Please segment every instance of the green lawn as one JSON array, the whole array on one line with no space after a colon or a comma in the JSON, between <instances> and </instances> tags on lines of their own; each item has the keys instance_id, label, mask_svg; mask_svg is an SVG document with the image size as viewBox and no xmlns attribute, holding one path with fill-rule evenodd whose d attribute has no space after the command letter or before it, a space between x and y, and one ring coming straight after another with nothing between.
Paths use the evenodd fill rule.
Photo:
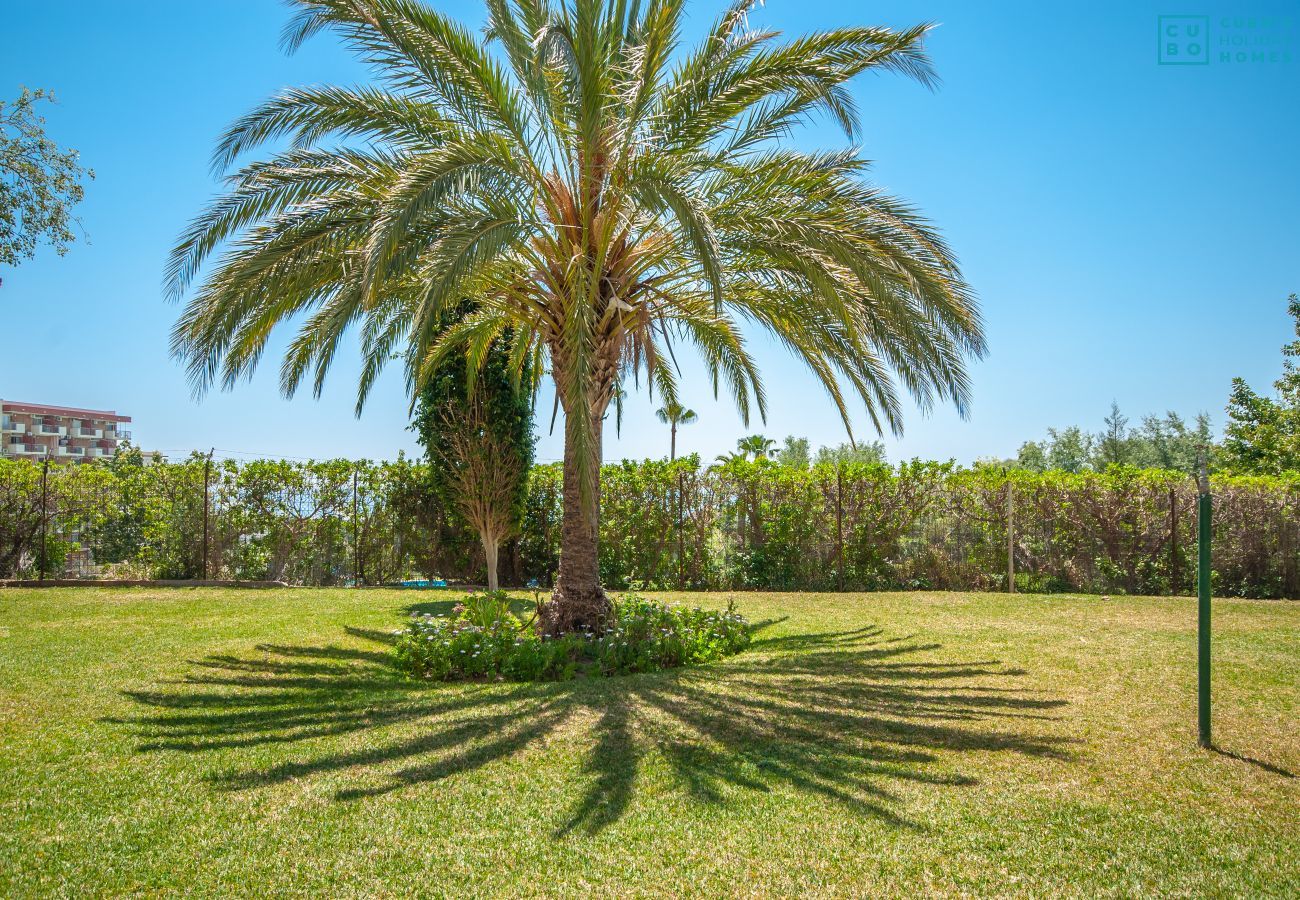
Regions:
<instances>
[{"instance_id":1,"label":"green lawn","mask_svg":"<svg viewBox=\"0 0 1300 900\"><path fill-rule=\"evenodd\" d=\"M739 595L740 610L761 627L750 650L715 666L624 678L543 685L438 685L408 681L390 668L386 645L412 602L446 608L446 594L306 589L268 591L84 589L0 592L0 897L139 893L483 896L988 894L1296 895L1300 890L1300 718L1300 603L1216 601L1216 733L1222 753L1195 748L1195 607L1188 599L951 594ZM721 606L726 597L691 595L688 602Z\"/></svg>"}]
</instances>

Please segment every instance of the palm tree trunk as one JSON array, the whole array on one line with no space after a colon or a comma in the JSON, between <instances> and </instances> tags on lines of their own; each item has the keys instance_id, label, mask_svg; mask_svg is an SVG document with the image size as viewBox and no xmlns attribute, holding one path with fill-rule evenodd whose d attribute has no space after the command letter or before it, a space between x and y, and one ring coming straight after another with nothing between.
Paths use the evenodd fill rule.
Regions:
<instances>
[{"instance_id":1,"label":"palm tree trunk","mask_svg":"<svg viewBox=\"0 0 1300 900\"><path fill-rule=\"evenodd\" d=\"M676 422L674 421L671 427L670 457L670 461L675 460L675 447L677 428Z\"/></svg>"},{"instance_id":2,"label":"palm tree trunk","mask_svg":"<svg viewBox=\"0 0 1300 900\"><path fill-rule=\"evenodd\" d=\"M598 556L599 486L599 464L601 456L601 416L593 414L594 430L592 437L596 469L588 496L584 498L581 486L581 466L576 449L574 417L566 415L563 469L563 510L559 572L552 597L540 612L541 627L545 633L556 634L579 630L595 630L604 626L611 609L610 601L600 584Z\"/></svg>"}]
</instances>

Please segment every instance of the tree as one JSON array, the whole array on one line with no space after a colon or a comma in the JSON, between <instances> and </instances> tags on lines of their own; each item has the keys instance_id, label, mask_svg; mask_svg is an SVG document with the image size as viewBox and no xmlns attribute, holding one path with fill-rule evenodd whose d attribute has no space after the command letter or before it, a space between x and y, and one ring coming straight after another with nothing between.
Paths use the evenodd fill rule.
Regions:
<instances>
[{"instance_id":1,"label":"tree","mask_svg":"<svg viewBox=\"0 0 1300 900\"><path fill-rule=\"evenodd\" d=\"M790 435L785 438L783 447L778 451L777 460L779 464L799 469L807 469L810 464L809 442L807 438L798 438Z\"/></svg>"},{"instance_id":2,"label":"tree","mask_svg":"<svg viewBox=\"0 0 1300 900\"><path fill-rule=\"evenodd\" d=\"M387 500L394 513L394 532L389 539L410 554L415 570L427 576L446 576L463 571L467 574L477 569L462 564L466 557L472 557L475 541L454 507L449 508L438 495L431 476L429 463L412 464L399 456L397 463L387 463L384 475Z\"/></svg>"},{"instance_id":3,"label":"tree","mask_svg":"<svg viewBox=\"0 0 1300 900\"><path fill-rule=\"evenodd\" d=\"M523 513L528 472L532 464L535 440L527 381L518 385L511 380L506 341L492 345L482 371L477 373L475 389L470 388L470 371L464 359L449 359L420 393L414 426L428 454L430 476L436 495L475 529L483 547L489 591L499 589L499 550L503 543L517 532Z\"/></svg>"},{"instance_id":4,"label":"tree","mask_svg":"<svg viewBox=\"0 0 1300 900\"><path fill-rule=\"evenodd\" d=\"M1051 443L1043 441L1026 441L1019 448L1016 459L1003 461L995 459L989 461L990 466L1017 468L1035 472L1046 472L1050 467L1048 460Z\"/></svg>"},{"instance_id":5,"label":"tree","mask_svg":"<svg viewBox=\"0 0 1300 900\"><path fill-rule=\"evenodd\" d=\"M742 456L749 457L756 461L761 460L767 460L769 456L776 447L776 442L761 435L750 435L737 441L737 446Z\"/></svg>"},{"instance_id":6,"label":"tree","mask_svg":"<svg viewBox=\"0 0 1300 900\"><path fill-rule=\"evenodd\" d=\"M38 101L55 102L53 93L40 89L33 91L24 87L13 103L0 102L0 264L15 266L22 260L32 258L41 242L51 244L59 255L64 255L75 236L71 226L78 223L71 209L84 198L83 178L94 179L94 172L79 166L79 154L74 150L62 150L45 135L45 119L35 111Z\"/></svg>"},{"instance_id":7,"label":"tree","mask_svg":"<svg viewBox=\"0 0 1300 900\"><path fill-rule=\"evenodd\" d=\"M149 512L147 500L145 457L141 449L124 440L117 444L112 457L103 464L113 475L117 488L114 507L90 537L95 547L95 558L98 563L117 563L137 557L145 543Z\"/></svg>"},{"instance_id":8,"label":"tree","mask_svg":"<svg viewBox=\"0 0 1300 900\"><path fill-rule=\"evenodd\" d=\"M1144 415L1140 428L1129 428L1127 419L1113 403L1110 412L1104 419L1106 429L1094 435L1077 426L1060 429L1049 429L1046 440L1024 442L1014 460L992 461L994 465L1040 472L1055 470L1070 472L1103 471L1110 464L1130 465L1145 468L1171 469L1193 474L1201 455L1207 455L1212 463L1214 456L1210 418L1204 413L1198 414L1192 427L1177 413L1170 411L1163 417Z\"/></svg>"},{"instance_id":9,"label":"tree","mask_svg":"<svg viewBox=\"0 0 1300 900\"><path fill-rule=\"evenodd\" d=\"M1224 466L1232 471L1250 474L1277 474L1287 471L1300 471L1300 368L1295 364L1300 355L1300 299L1293 293L1288 299L1288 314L1293 318L1296 340L1283 346L1283 374L1274 384L1276 399L1259 395L1240 378L1234 378L1227 410L1228 419L1223 447Z\"/></svg>"},{"instance_id":10,"label":"tree","mask_svg":"<svg viewBox=\"0 0 1300 900\"><path fill-rule=\"evenodd\" d=\"M1104 428L1099 436L1096 444L1097 456L1097 468L1103 471L1107 465L1127 465L1132 463L1134 455L1131 436L1128 424L1128 418L1121 412L1116 401L1112 401L1109 413L1103 419Z\"/></svg>"},{"instance_id":11,"label":"tree","mask_svg":"<svg viewBox=\"0 0 1300 900\"><path fill-rule=\"evenodd\" d=\"M643 374L665 401L677 401L676 344L696 347L712 383L730 391L744 420L766 411L762 381L739 328L742 319L771 334L812 370L849 427L849 403L859 399L875 428L901 429L903 390L924 408L950 401L964 413L969 401L968 359L985 351L978 305L940 234L909 206L866 181L867 163L854 150L807 152L788 146L789 131L815 114L826 114L854 138L861 128L848 81L872 69L934 82L922 44L928 28L845 27L789 40L748 25L757 0L734 2L694 48L682 46L683 4L666 0L490 0L482 37L417 0L297 0L298 13L285 34L290 50L324 29L336 32L376 72L373 86L288 89L239 120L219 143L214 162L222 170L269 141L288 147L235 173L228 191L194 221L172 253L167 274L172 296L182 297L214 250L232 240L234 248L210 268L173 329L173 347L199 389L229 385L254 369L277 322L302 322L282 365L282 387L291 395L310 373L317 393L344 334L358 324L364 358L359 404L393 355L403 360L413 390L457 354L477 370L491 345L509 330L511 364L550 373L564 418L562 550L556 587L539 620L552 633L603 626L611 607L599 580L597 544L602 420L619 384ZM469 296L476 308L449 329L439 327L444 313Z\"/></svg>"},{"instance_id":12,"label":"tree","mask_svg":"<svg viewBox=\"0 0 1300 900\"><path fill-rule=\"evenodd\" d=\"M1176 470L1192 475L1196 473L1199 460L1203 455L1210 466L1214 467L1217 455L1214 445L1210 417L1205 413L1199 413L1190 427L1182 417L1173 411L1167 411L1163 418L1153 415L1143 416L1141 428L1134 431L1131 438L1134 451L1133 464L1143 467Z\"/></svg>"},{"instance_id":13,"label":"tree","mask_svg":"<svg viewBox=\"0 0 1300 900\"><path fill-rule=\"evenodd\" d=\"M668 401L656 411L656 415L660 422L671 426L670 450L670 460L675 460L675 449L678 425L687 425L695 423L698 419L697 414L692 410L685 408L675 401Z\"/></svg>"},{"instance_id":14,"label":"tree","mask_svg":"<svg viewBox=\"0 0 1300 900\"><path fill-rule=\"evenodd\" d=\"M1050 449L1048 455L1048 468L1061 471L1076 473L1088 470L1093 465L1095 441L1092 435L1076 425L1059 430L1052 428L1048 429Z\"/></svg>"},{"instance_id":15,"label":"tree","mask_svg":"<svg viewBox=\"0 0 1300 900\"><path fill-rule=\"evenodd\" d=\"M874 441L869 443L856 443L848 442L832 447L819 447L815 462L820 464L873 463L887 463L887 458L885 446L882 441Z\"/></svg>"}]
</instances>

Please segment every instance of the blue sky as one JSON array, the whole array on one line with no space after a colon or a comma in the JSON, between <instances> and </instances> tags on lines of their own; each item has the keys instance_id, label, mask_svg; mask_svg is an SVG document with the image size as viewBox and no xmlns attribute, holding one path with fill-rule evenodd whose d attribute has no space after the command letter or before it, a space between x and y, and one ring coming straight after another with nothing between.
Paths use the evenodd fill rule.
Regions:
<instances>
[{"instance_id":1,"label":"blue sky","mask_svg":"<svg viewBox=\"0 0 1300 900\"><path fill-rule=\"evenodd\" d=\"M1159 3L1024 4L778 1L757 12L752 21L789 33L847 24L940 23L928 45L944 84L935 92L891 76L863 78L853 88L865 121L862 153L874 161L874 181L919 205L944 230L981 300L991 353L973 366L974 406L965 422L950 409L908 414L904 438L886 440L891 459L1005 456L1052 425L1097 426L1113 398L1127 413L1210 411L1218 426L1233 375L1265 388L1280 369L1279 346L1290 337L1284 298L1300 288L1300 11L1292 4ZM271 356L253 381L196 402L167 350L167 334L179 310L164 301L160 286L165 254L181 229L218 188L207 163L217 136L236 117L284 85L362 81L367 74L327 36L286 57L277 44L288 10L273 0L228 0L218 3L76 2L10 4L0 65L0 92L12 97L20 84L55 89L61 103L48 111L50 133L98 173L80 210L89 239L61 258L47 249L17 269L0 269L0 398L114 409L134 417L136 437L146 448L177 452L197 448L267 455L385 457L415 450L399 371L379 384L361 420L353 417L356 354L337 364L322 399L280 397ZM811 378L781 351L755 337L769 392L769 421L751 426L771 437L807 436L815 446L845 439L838 417ZM745 432L725 397L716 402L695 366L685 361L686 398L701 420L679 434L679 449L713 457ZM1207 15L1211 60L1195 67L1157 64L1159 14ZM607 436L606 458L665 455L669 438L643 395L629 401L621 437ZM1218 53L1235 42L1279 51L1277 61L1222 60ZM483 18L480 4L458 1L436 6L474 25ZM842 144L832 129L812 128L797 139L807 147ZM561 441L542 422L539 458L557 458ZM689 5L693 28L705 26L722 4ZM856 433L871 438L861 414Z\"/></svg>"}]
</instances>

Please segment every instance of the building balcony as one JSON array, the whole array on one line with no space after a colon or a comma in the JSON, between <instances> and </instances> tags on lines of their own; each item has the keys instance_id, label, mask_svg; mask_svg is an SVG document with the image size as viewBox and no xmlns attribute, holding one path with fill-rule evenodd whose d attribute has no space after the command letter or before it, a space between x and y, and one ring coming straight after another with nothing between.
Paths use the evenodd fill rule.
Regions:
<instances>
[{"instance_id":1,"label":"building balcony","mask_svg":"<svg viewBox=\"0 0 1300 900\"><path fill-rule=\"evenodd\" d=\"M63 426L44 424L35 425L32 433L43 435L52 435L67 436L67 428Z\"/></svg>"},{"instance_id":2,"label":"building balcony","mask_svg":"<svg viewBox=\"0 0 1300 900\"><path fill-rule=\"evenodd\" d=\"M61 457L84 457L85 453L85 448L77 446L68 446L60 445L57 449L57 455Z\"/></svg>"},{"instance_id":3,"label":"building balcony","mask_svg":"<svg viewBox=\"0 0 1300 900\"><path fill-rule=\"evenodd\" d=\"M17 434L21 434L26 433L27 428L26 424L5 418L0 428L4 433Z\"/></svg>"},{"instance_id":4,"label":"building balcony","mask_svg":"<svg viewBox=\"0 0 1300 900\"><path fill-rule=\"evenodd\" d=\"M100 439L103 435L101 429L77 426L69 429L69 435L75 437L94 439Z\"/></svg>"}]
</instances>

